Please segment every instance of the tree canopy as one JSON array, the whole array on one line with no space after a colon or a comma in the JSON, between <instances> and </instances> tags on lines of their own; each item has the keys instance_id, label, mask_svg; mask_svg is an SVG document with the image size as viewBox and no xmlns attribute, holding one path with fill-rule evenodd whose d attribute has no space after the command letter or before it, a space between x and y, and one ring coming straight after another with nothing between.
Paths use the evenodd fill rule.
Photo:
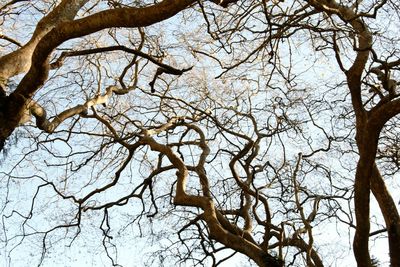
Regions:
<instances>
[{"instance_id":1,"label":"tree canopy","mask_svg":"<svg viewBox=\"0 0 400 267\"><path fill-rule=\"evenodd\" d=\"M9 266L52 266L80 258L66 253L87 250L93 255L92 264L108 266L174 266L220 266L239 258L251 266L336 266L354 261L361 267L389 264L394 267L400 266L400 219L398 210L400 157L399 153L400 73L400 3L396 0L281 0L277 1L197 0L130 1L122 0L10 0L0 2L0 119L1 243L3 262ZM147 249L140 264L125 255L136 252L141 242Z\"/></svg>"}]
</instances>

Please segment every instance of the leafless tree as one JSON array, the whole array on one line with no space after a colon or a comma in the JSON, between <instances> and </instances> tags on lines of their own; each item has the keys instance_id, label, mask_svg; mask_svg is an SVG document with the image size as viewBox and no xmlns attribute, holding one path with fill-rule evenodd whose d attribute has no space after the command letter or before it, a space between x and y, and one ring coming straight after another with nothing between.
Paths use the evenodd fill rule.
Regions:
<instances>
[{"instance_id":1,"label":"leafless tree","mask_svg":"<svg viewBox=\"0 0 400 267\"><path fill-rule=\"evenodd\" d=\"M0 4L0 148L3 152L1 176L2 247L8 266L23 266L33 259L37 265L48 265L52 257L62 261L61 247L101 249L111 265L131 264L118 252L129 250L127 236L158 241L145 264L154 266L180 264L185 265L218 266L241 255L259 266L332 266L342 256L330 239L336 230L339 236L353 239L352 248L358 266L376 266L381 259L374 258L373 241L386 241L391 266L400 266L400 218L394 197L398 197L399 144L398 117L400 102L398 90L400 61L399 54L400 7L396 0L371 0L203 1L181 0L143 1L80 0L34 1L14 0ZM371 191L379 208L374 208ZM37 257L24 257L29 253Z\"/></svg>"}]
</instances>

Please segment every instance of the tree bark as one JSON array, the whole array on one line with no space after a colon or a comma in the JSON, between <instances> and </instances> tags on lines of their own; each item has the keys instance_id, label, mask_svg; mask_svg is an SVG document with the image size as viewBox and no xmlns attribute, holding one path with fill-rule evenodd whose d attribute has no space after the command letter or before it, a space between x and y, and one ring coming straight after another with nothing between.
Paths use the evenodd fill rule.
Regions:
<instances>
[{"instance_id":1,"label":"tree bark","mask_svg":"<svg viewBox=\"0 0 400 267\"><path fill-rule=\"evenodd\" d=\"M29 68L28 72L19 84L15 91L8 96L3 97L0 104L0 151L3 149L5 141L22 121L29 111L31 99L35 92L45 83L50 69L49 58L54 49L64 42L68 40L84 36L107 28L118 27L139 27L148 26L172 17L197 1L193 0L166 0L148 7L140 8L122 8L106 10L84 18L71 21L79 9L86 1L82 0L71 1L65 0L52 12L41 21L36 29L32 39L27 45L14 53L4 56L0 61L0 67L3 63L2 69L0 69L0 80L7 80L12 76L22 72ZM75 9L71 9L67 4L74 3ZM14 63L15 67L8 70L6 66L13 65ZM52 23L53 19L58 23ZM61 19L57 19L59 14Z\"/></svg>"},{"instance_id":2,"label":"tree bark","mask_svg":"<svg viewBox=\"0 0 400 267\"><path fill-rule=\"evenodd\" d=\"M391 266L400 266L400 217L397 209L396 204L387 189L384 181L379 171L378 167L374 164L372 172L371 184L371 188L374 195L380 207L380 209L384 218L386 226L389 242L389 251Z\"/></svg>"}]
</instances>

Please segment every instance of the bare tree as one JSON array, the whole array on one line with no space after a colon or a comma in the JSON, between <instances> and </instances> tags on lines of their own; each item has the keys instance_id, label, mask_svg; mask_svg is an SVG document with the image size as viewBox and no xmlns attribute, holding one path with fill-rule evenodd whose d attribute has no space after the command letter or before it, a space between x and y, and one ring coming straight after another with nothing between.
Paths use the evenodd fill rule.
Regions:
<instances>
[{"instance_id":1,"label":"bare tree","mask_svg":"<svg viewBox=\"0 0 400 267\"><path fill-rule=\"evenodd\" d=\"M148 261L149 265L171 265L176 263L217 266L241 254L259 266L330 266L341 256L329 239L334 227L353 237L353 250L358 266L373 266L377 264L371 240L387 240L390 266L400 266L400 218L394 197L399 163L397 117L400 110L399 94L397 90L400 63L399 52L400 6L395 0L373 1L296 0L284 1L193 1L189 0L137 1L112 1L64 0L60 1L12 1L1 4L0 111L0 149L4 152L1 175L2 191L2 244L10 266L23 262L19 254L38 251L37 264L46 265L57 247L84 247L82 240L96 239L111 264L118 267L124 261L117 252L126 248L123 240L132 225L140 237L149 235L159 242ZM374 210L370 196L371 191L380 208Z\"/></svg>"}]
</instances>

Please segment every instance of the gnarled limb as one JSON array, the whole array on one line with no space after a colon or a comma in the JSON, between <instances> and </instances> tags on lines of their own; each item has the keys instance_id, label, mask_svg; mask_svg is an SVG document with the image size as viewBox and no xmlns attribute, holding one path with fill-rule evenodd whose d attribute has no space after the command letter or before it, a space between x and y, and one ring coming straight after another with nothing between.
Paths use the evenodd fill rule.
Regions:
<instances>
[{"instance_id":1,"label":"gnarled limb","mask_svg":"<svg viewBox=\"0 0 400 267\"><path fill-rule=\"evenodd\" d=\"M210 232L210 237L226 246L244 254L253 260L260 266L269 266L276 267L281 266L280 261L271 256L258 245L245 230L243 231L230 223L216 207L214 202L207 193L208 189L205 191L203 196L188 194L186 187L189 177L188 168L180 157L173 151L171 147L157 142L151 135L176 127L179 118L174 118L165 124L157 128L157 131L151 130L144 131L144 136L140 139L144 144L149 145L152 150L157 151L167 156L170 162L174 165L177 170L176 175L177 175L176 194L174 198L174 204L201 208L204 211L201 217L206 223ZM200 134L200 143L204 153L200 160L199 164L204 164L207 153L207 148L206 141L199 128L195 127L192 129ZM200 181L204 189L208 184ZM195 169L200 169L198 165ZM206 177L201 178L206 180Z\"/></svg>"}]
</instances>

